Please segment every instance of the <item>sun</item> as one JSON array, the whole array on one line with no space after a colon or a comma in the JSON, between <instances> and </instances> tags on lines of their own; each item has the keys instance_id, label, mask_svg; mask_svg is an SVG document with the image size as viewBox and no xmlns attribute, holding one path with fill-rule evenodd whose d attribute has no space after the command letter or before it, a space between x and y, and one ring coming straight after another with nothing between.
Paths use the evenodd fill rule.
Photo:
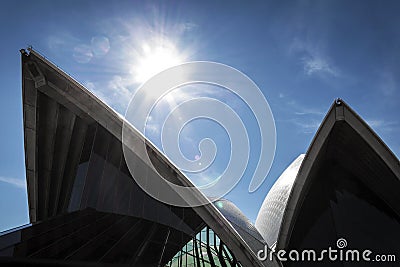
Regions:
<instances>
[{"instance_id":1,"label":"sun","mask_svg":"<svg viewBox=\"0 0 400 267\"><path fill-rule=\"evenodd\" d=\"M137 83L142 83L146 81L152 77L156 74L166 69L180 64L185 61L185 56L178 49L173 43L167 40L159 40L158 42L154 41L151 43L144 43L141 48L139 52L132 70L134 78Z\"/></svg>"}]
</instances>

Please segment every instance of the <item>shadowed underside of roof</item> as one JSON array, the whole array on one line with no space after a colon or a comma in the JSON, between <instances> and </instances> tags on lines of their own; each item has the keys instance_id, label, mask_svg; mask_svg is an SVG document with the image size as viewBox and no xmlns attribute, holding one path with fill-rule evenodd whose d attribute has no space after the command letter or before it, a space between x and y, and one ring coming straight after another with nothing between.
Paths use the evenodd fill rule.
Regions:
<instances>
[{"instance_id":1,"label":"shadowed underside of roof","mask_svg":"<svg viewBox=\"0 0 400 267\"><path fill-rule=\"evenodd\" d=\"M277 242L277 249L287 248L293 237L297 228L301 229L307 220L303 217L307 214L306 208L309 204L312 213L312 205L316 205L313 213L317 213L317 206L327 194L331 194L330 204L334 213L330 220L336 221L344 219L344 223L348 225L354 221L365 216L357 211L346 210L347 215L338 206L351 196L353 199L352 204L356 205L357 201L363 201L358 205L367 205L372 214L372 209L387 210L389 220L398 220L400 213L400 168L399 161L383 142L359 116L343 101L337 100L332 106L321 125L308 150L297 175L284 212ZM379 232L372 224L370 231ZM320 184L319 187L312 184ZM302 232L303 237L307 234ZM382 218L381 223L386 219ZM349 226L342 226L343 229ZM296 226L299 221L300 226Z\"/></svg>"},{"instance_id":2,"label":"shadowed underside of roof","mask_svg":"<svg viewBox=\"0 0 400 267\"><path fill-rule=\"evenodd\" d=\"M244 266L277 266L276 263L265 262L261 264L256 258L255 253L221 213L211 204L195 208L173 207L157 201L144 193L134 181L126 165L121 146L122 117L101 101L81 85L33 50L29 54L22 50L22 69L25 155L30 221L35 224L59 216L88 209L124 216L130 216L164 226L171 230L176 230L188 236L193 236L206 224L213 229ZM186 186L191 185L190 181L153 146L145 140L148 146L149 156L152 162L164 178L177 184ZM138 175L146 175L153 169L136 156ZM205 197L194 189L194 198ZM145 138L133 129L132 134L139 138ZM183 246L187 241L185 237L181 242ZM151 226L147 232L151 236ZM165 233L164 238L170 235Z\"/></svg>"}]
</instances>

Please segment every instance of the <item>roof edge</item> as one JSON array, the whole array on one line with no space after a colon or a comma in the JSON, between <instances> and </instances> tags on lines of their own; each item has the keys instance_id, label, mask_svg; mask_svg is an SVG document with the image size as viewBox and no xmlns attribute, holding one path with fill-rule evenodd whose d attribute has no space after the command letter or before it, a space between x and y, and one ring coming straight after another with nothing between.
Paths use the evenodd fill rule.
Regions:
<instances>
[{"instance_id":1,"label":"roof edge","mask_svg":"<svg viewBox=\"0 0 400 267\"><path fill-rule=\"evenodd\" d=\"M341 99L336 98L323 120L308 149L305 157L301 165L289 197L284 213L281 226L278 234L277 249L283 249L287 247L296 219L295 219L302 204L301 200L306 190L307 180L314 163L334 126L337 122L344 121L350 125L367 143L378 155L395 175L400 181L400 168L399 161L394 154L382 140L362 118Z\"/></svg>"}]
</instances>

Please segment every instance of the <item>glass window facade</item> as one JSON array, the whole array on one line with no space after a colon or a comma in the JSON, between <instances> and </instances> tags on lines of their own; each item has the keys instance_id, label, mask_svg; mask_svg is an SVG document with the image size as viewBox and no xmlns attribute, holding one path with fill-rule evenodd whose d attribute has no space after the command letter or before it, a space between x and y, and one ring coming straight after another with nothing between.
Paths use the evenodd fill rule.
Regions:
<instances>
[{"instance_id":1,"label":"glass window facade","mask_svg":"<svg viewBox=\"0 0 400 267\"><path fill-rule=\"evenodd\" d=\"M209 227L205 227L192 239L172 258L170 262L166 264L166 267L213 267L242 266L236 259L229 249Z\"/></svg>"}]
</instances>

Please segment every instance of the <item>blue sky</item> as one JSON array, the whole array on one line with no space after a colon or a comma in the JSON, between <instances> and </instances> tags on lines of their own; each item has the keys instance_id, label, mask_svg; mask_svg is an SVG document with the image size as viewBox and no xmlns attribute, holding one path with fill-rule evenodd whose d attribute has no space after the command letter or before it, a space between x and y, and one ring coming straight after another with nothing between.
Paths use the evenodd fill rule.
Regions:
<instances>
[{"instance_id":1,"label":"blue sky","mask_svg":"<svg viewBox=\"0 0 400 267\"><path fill-rule=\"evenodd\" d=\"M146 66L151 55L160 55L175 63L196 60L216 61L232 66L249 76L259 87L268 101L275 119L277 134L276 154L270 173L260 188L255 193L248 193L248 186L256 163L258 138L254 120L243 102L215 88L212 94L233 105L246 122L250 137L254 135L249 166L244 177L227 198L231 200L253 221L266 194L277 177L298 155L306 151L324 115L335 98L341 97L372 127L398 157L400 153L400 29L400 4L395 1L268 1L250 4L238 1L198 1L56 1L2 1L0 11L1 60L0 121L2 126L0 144L0 231L28 222L23 145L20 50L30 45L99 96L117 111L123 114L129 99L148 73L140 72L138 66ZM191 127L184 129L182 142L183 152L189 159L198 156L197 142L205 137L215 138L216 145L220 145L217 165L206 174L218 176L227 159L229 144L226 140L227 132L210 121L195 121ZM185 96L184 88L173 95L177 98ZM160 102L160 111L164 104ZM157 136L152 139L157 143Z\"/></svg>"}]
</instances>

